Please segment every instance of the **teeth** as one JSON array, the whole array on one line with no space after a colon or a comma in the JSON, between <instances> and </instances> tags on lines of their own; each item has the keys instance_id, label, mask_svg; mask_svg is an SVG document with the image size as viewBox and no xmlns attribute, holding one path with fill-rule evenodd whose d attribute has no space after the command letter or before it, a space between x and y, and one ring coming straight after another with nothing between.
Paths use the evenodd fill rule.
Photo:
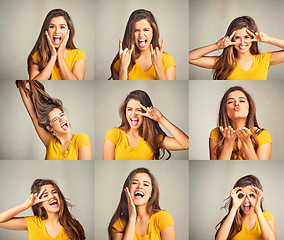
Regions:
<instances>
[{"instance_id":1,"label":"teeth","mask_svg":"<svg viewBox=\"0 0 284 240\"><path fill-rule=\"evenodd\" d=\"M65 125L67 126L67 124L68 123L64 122L63 123L61 126L61 127Z\"/></svg>"},{"instance_id":2,"label":"teeth","mask_svg":"<svg viewBox=\"0 0 284 240\"><path fill-rule=\"evenodd\" d=\"M131 118L131 121L138 121L140 119L135 118Z\"/></svg>"},{"instance_id":3,"label":"teeth","mask_svg":"<svg viewBox=\"0 0 284 240\"><path fill-rule=\"evenodd\" d=\"M54 36L54 38L56 38L60 39L62 37L58 36Z\"/></svg>"},{"instance_id":4,"label":"teeth","mask_svg":"<svg viewBox=\"0 0 284 240\"><path fill-rule=\"evenodd\" d=\"M143 196L144 196L144 193L141 191L137 191L136 190L135 195L140 194Z\"/></svg>"},{"instance_id":5,"label":"teeth","mask_svg":"<svg viewBox=\"0 0 284 240\"><path fill-rule=\"evenodd\" d=\"M53 203L57 203L57 200L52 200L54 201L51 201L50 205L55 204Z\"/></svg>"},{"instance_id":6,"label":"teeth","mask_svg":"<svg viewBox=\"0 0 284 240\"><path fill-rule=\"evenodd\" d=\"M245 207L250 206L250 204L244 204Z\"/></svg>"}]
</instances>

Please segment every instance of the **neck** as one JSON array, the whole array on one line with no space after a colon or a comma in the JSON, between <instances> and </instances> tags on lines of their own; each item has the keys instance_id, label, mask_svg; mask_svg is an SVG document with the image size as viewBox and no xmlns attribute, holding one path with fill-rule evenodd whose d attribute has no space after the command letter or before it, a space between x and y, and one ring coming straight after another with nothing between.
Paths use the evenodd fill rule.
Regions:
<instances>
[{"instance_id":1,"label":"neck","mask_svg":"<svg viewBox=\"0 0 284 240\"><path fill-rule=\"evenodd\" d=\"M50 223L48 224L53 224L55 225L59 223L59 214L57 213L47 213L48 217L45 221L46 222Z\"/></svg>"},{"instance_id":2,"label":"neck","mask_svg":"<svg viewBox=\"0 0 284 240\"><path fill-rule=\"evenodd\" d=\"M147 49L140 51L140 55L138 59L141 58L151 58L151 52L150 45Z\"/></svg>"},{"instance_id":3,"label":"neck","mask_svg":"<svg viewBox=\"0 0 284 240\"><path fill-rule=\"evenodd\" d=\"M71 141L73 137L73 135L70 131L69 133L61 134L56 134L57 139L59 140L61 144L66 144L66 143Z\"/></svg>"},{"instance_id":4,"label":"neck","mask_svg":"<svg viewBox=\"0 0 284 240\"><path fill-rule=\"evenodd\" d=\"M136 206L137 218L140 219L149 219L151 215L147 212L146 205L147 204L140 206Z\"/></svg>"},{"instance_id":5,"label":"neck","mask_svg":"<svg viewBox=\"0 0 284 240\"><path fill-rule=\"evenodd\" d=\"M236 129L246 127L246 119L239 119L235 120L231 120L232 126L235 131Z\"/></svg>"},{"instance_id":6,"label":"neck","mask_svg":"<svg viewBox=\"0 0 284 240\"><path fill-rule=\"evenodd\" d=\"M127 132L127 134L135 136L140 136L139 131L140 133L140 129L136 129L130 128Z\"/></svg>"},{"instance_id":7,"label":"neck","mask_svg":"<svg viewBox=\"0 0 284 240\"><path fill-rule=\"evenodd\" d=\"M249 52L251 51L248 51L244 53L239 53L238 51L237 55L237 59L238 61L242 60L246 61L247 59L247 61L252 59L253 57L253 55Z\"/></svg>"},{"instance_id":8,"label":"neck","mask_svg":"<svg viewBox=\"0 0 284 240\"><path fill-rule=\"evenodd\" d=\"M248 219L252 219L256 217L256 212L255 214L254 210L252 210L248 213L246 214L242 213L244 214L242 216L243 220Z\"/></svg>"}]
</instances>

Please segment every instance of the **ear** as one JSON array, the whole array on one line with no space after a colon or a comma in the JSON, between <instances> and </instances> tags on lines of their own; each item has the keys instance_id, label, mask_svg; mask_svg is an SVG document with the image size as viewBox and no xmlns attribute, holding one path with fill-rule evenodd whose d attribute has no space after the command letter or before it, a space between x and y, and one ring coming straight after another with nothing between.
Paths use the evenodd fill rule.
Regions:
<instances>
[{"instance_id":1,"label":"ear","mask_svg":"<svg viewBox=\"0 0 284 240\"><path fill-rule=\"evenodd\" d=\"M53 128L49 126L46 126L46 129L51 132L53 131Z\"/></svg>"}]
</instances>

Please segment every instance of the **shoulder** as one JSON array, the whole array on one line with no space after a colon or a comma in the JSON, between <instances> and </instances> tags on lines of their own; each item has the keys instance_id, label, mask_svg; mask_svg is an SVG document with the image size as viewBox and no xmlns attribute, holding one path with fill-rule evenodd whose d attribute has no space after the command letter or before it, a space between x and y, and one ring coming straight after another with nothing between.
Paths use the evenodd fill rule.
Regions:
<instances>
[{"instance_id":1,"label":"shoulder","mask_svg":"<svg viewBox=\"0 0 284 240\"><path fill-rule=\"evenodd\" d=\"M32 56L32 57L34 60L38 60L39 56L39 51L36 51Z\"/></svg>"},{"instance_id":2,"label":"shoulder","mask_svg":"<svg viewBox=\"0 0 284 240\"><path fill-rule=\"evenodd\" d=\"M89 136L85 133L78 133L80 134L75 134L74 137L76 142L82 144L84 144L84 146L89 145L90 147L90 140Z\"/></svg>"},{"instance_id":3,"label":"shoulder","mask_svg":"<svg viewBox=\"0 0 284 240\"><path fill-rule=\"evenodd\" d=\"M272 53L273 52L269 52L265 53L262 53L255 55L255 58L259 60L260 61L270 61L270 60Z\"/></svg>"},{"instance_id":4,"label":"shoulder","mask_svg":"<svg viewBox=\"0 0 284 240\"><path fill-rule=\"evenodd\" d=\"M125 225L126 225L124 220L123 220L121 218L117 219L117 220L113 225L112 227L120 231L124 231Z\"/></svg>"},{"instance_id":5,"label":"shoulder","mask_svg":"<svg viewBox=\"0 0 284 240\"><path fill-rule=\"evenodd\" d=\"M172 215L167 211L163 210L158 211L160 212L155 213L152 215L154 222L154 224L158 227L160 231L162 231L168 227L170 226L174 226L174 223Z\"/></svg>"},{"instance_id":6,"label":"shoulder","mask_svg":"<svg viewBox=\"0 0 284 240\"><path fill-rule=\"evenodd\" d=\"M263 130L258 134L258 132L261 130L257 130L257 138L259 145L259 146L264 144L267 143L272 143L272 141L270 133L266 130L265 129Z\"/></svg>"},{"instance_id":7,"label":"shoulder","mask_svg":"<svg viewBox=\"0 0 284 240\"><path fill-rule=\"evenodd\" d=\"M124 131L118 128L112 128L108 130L107 134L114 134L119 135L123 133Z\"/></svg>"},{"instance_id":8,"label":"shoulder","mask_svg":"<svg viewBox=\"0 0 284 240\"><path fill-rule=\"evenodd\" d=\"M268 212L263 212L263 214L265 218L268 222L270 220L274 220L274 219L273 215L269 212L267 211Z\"/></svg>"},{"instance_id":9,"label":"shoulder","mask_svg":"<svg viewBox=\"0 0 284 240\"><path fill-rule=\"evenodd\" d=\"M162 210L158 211L159 212L153 214L153 217L156 219L163 219L172 218L171 214L167 211L165 210Z\"/></svg>"},{"instance_id":10,"label":"shoulder","mask_svg":"<svg viewBox=\"0 0 284 240\"><path fill-rule=\"evenodd\" d=\"M121 139L124 132L124 131L118 128L111 128L111 130L110 128L106 134L105 139L105 140L109 140L110 141L114 144L116 145Z\"/></svg>"},{"instance_id":11,"label":"shoulder","mask_svg":"<svg viewBox=\"0 0 284 240\"><path fill-rule=\"evenodd\" d=\"M114 64L114 66L113 64L114 69L119 70L120 66L120 59L118 59Z\"/></svg>"},{"instance_id":12,"label":"shoulder","mask_svg":"<svg viewBox=\"0 0 284 240\"><path fill-rule=\"evenodd\" d=\"M69 52L70 50L70 55L78 60L82 59L86 59L86 55L84 51L80 49L70 49Z\"/></svg>"},{"instance_id":13,"label":"shoulder","mask_svg":"<svg viewBox=\"0 0 284 240\"><path fill-rule=\"evenodd\" d=\"M167 67L174 66L175 66L174 58L169 54L164 52L163 55L162 60L163 64L165 64L170 65Z\"/></svg>"},{"instance_id":14,"label":"shoulder","mask_svg":"<svg viewBox=\"0 0 284 240\"><path fill-rule=\"evenodd\" d=\"M219 129L218 128L214 128L210 133L210 137L208 137L214 140L217 141L219 140Z\"/></svg>"},{"instance_id":15,"label":"shoulder","mask_svg":"<svg viewBox=\"0 0 284 240\"><path fill-rule=\"evenodd\" d=\"M36 216L27 216L29 217L24 217L25 221L27 225L28 226L33 224L40 225L44 220Z\"/></svg>"}]
</instances>

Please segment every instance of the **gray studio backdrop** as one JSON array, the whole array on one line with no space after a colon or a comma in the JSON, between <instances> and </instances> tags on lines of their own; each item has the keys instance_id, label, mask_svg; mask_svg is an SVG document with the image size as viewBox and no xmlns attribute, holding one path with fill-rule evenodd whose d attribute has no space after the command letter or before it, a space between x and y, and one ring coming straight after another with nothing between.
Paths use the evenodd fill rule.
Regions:
<instances>
[{"instance_id":1,"label":"gray studio backdrop","mask_svg":"<svg viewBox=\"0 0 284 240\"><path fill-rule=\"evenodd\" d=\"M95 133L95 147L96 149L94 159L102 159L102 154L104 139L107 132L110 128L117 127L120 125L121 121L118 111L120 106L126 97L131 91L139 89L147 92L150 97L154 107L155 107L170 121L182 130L188 135L188 81L95 81L95 104L96 108L95 112L95 124L96 128ZM171 151L172 155L171 159L178 159L183 160L188 159L188 150L183 151ZM166 131L167 135L170 134Z\"/></svg>"},{"instance_id":2,"label":"gray studio backdrop","mask_svg":"<svg viewBox=\"0 0 284 240\"><path fill-rule=\"evenodd\" d=\"M185 80L189 79L188 59L189 25L188 14L189 8L187 0L172 1L170 0L146 0L142 1L136 0L96 0L95 5L94 15L95 21L95 79L108 79L110 76L110 67L111 63L118 51L119 39L123 37L127 21L131 13L135 10L143 8L152 12L158 24L160 35L160 43L163 37L165 41L164 51L172 55L175 61L176 67L176 80Z\"/></svg>"},{"instance_id":3,"label":"gray studio backdrop","mask_svg":"<svg viewBox=\"0 0 284 240\"><path fill-rule=\"evenodd\" d=\"M197 0L199 1L189 0L189 35L190 33L189 42L189 50L215 43L224 36L231 21L237 17L247 15L253 17L258 27L259 31L263 32L270 36L277 38L284 39L284 32L279 29L284 29L284 17L283 12L284 6L284 2L280 0L273 0L269 1L263 0L250 0L252 1L241 0L237 1L233 0L217 0L213 1L207 0ZM213 79L212 70L202 68L189 64L189 79ZM267 79L282 79L283 75L283 64L279 64L271 67L269 71ZM260 52L278 51L282 49L271 45L263 43L259 43ZM222 53L217 51L210 55L217 56Z\"/></svg>"},{"instance_id":4,"label":"gray studio backdrop","mask_svg":"<svg viewBox=\"0 0 284 240\"><path fill-rule=\"evenodd\" d=\"M37 161L35 165L35 161L1 161L0 162L0 178L1 184L0 193L1 197L0 202L0 213L8 209L23 203L30 196L30 188L34 180L40 178L51 179L56 181L65 198L73 205L71 212L84 228L87 239L94 239L94 185L94 166L93 161L85 161L81 162L73 161ZM13 231L0 228L0 239L11 240L27 240L28 236L27 231ZM33 214L31 209L29 209L16 216L32 216Z\"/></svg>"},{"instance_id":5,"label":"gray studio backdrop","mask_svg":"<svg viewBox=\"0 0 284 240\"><path fill-rule=\"evenodd\" d=\"M1 114L0 123L2 129L0 135L0 159L25 160L37 160L44 159L46 151L45 147L39 138L36 132L20 96L19 90L16 88L15 81L11 80L2 80L0 83L0 110ZM52 97L59 98L63 103L67 117L68 117L71 124L71 133L87 133L91 140L92 156L94 156L94 113L95 109L94 104L94 81L41 81L44 85L46 90Z\"/></svg>"},{"instance_id":6,"label":"gray studio backdrop","mask_svg":"<svg viewBox=\"0 0 284 240\"><path fill-rule=\"evenodd\" d=\"M276 160L283 160L282 145L283 133L284 129L283 127L284 115L282 106L284 101L283 90L284 92L284 82L280 80L252 81L200 81L197 80L193 81L189 81L189 121L190 143L190 160L209 160L209 136L212 129L217 127L217 123L220 101L226 91L233 86L242 86L251 95L255 102L256 106L256 116L260 127L266 129L271 134L272 140L272 152L271 159Z\"/></svg>"},{"instance_id":7,"label":"gray studio backdrop","mask_svg":"<svg viewBox=\"0 0 284 240\"><path fill-rule=\"evenodd\" d=\"M114 161L95 161L95 239L107 239L107 230L109 222L115 211L119 202L120 196L124 182L130 172L136 168L141 167L146 167L151 171L158 181L160 193L160 206L162 210L167 210L173 216L178 240L188 240L189 239L189 184L189 160L182 160L180 161Z\"/></svg>"},{"instance_id":8,"label":"gray studio backdrop","mask_svg":"<svg viewBox=\"0 0 284 240\"><path fill-rule=\"evenodd\" d=\"M190 215L189 230L190 236L188 239L204 240L213 239L216 232L215 227L227 213L224 209L221 209L226 202L222 201L228 197L236 181L245 175L252 174L258 177L263 187L264 211L268 211L272 213L275 219L277 236L277 239L284 239L283 221L284 217L283 197L283 192L279 187L279 183L284 182L283 170L284 166L284 162L276 161L201 161L189 161L189 181L190 185L189 190L190 194L189 199L189 207Z\"/></svg>"},{"instance_id":9,"label":"gray studio backdrop","mask_svg":"<svg viewBox=\"0 0 284 240\"><path fill-rule=\"evenodd\" d=\"M19 0L9 1L1 1L0 15L2 23L0 27L1 34L0 39L1 44L0 45L0 79L28 79L27 66L27 58L31 51L38 37L44 20L49 11L56 8L61 8L68 12L71 18L75 28L75 32L74 42L76 47L83 50L86 54L87 59L85 79L90 81L94 79L94 32L95 28L94 17L94 1L90 0L79 1L73 0L64 0L60 1L54 0L47 1L41 0L27 0L23 1Z\"/></svg>"}]
</instances>

